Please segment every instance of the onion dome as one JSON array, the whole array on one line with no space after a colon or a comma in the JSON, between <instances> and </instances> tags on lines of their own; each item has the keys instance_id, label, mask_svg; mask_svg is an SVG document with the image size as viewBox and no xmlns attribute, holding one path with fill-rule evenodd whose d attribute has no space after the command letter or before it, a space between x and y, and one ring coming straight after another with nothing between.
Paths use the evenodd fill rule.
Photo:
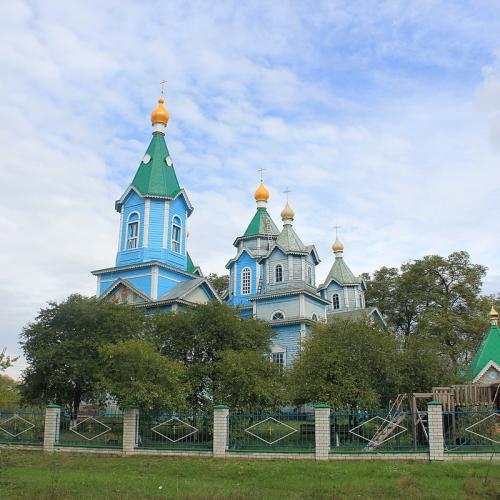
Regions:
<instances>
[{"instance_id":1,"label":"onion dome","mask_svg":"<svg viewBox=\"0 0 500 500\"><path fill-rule=\"evenodd\" d=\"M490 320L492 324L496 325L498 320L499 315L497 311L495 309L493 304L489 314Z\"/></svg>"},{"instance_id":2,"label":"onion dome","mask_svg":"<svg viewBox=\"0 0 500 500\"><path fill-rule=\"evenodd\" d=\"M283 221L284 221L288 220L293 221L295 213L294 212L287 202L284 208L281 213L281 217Z\"/></svg>"},{"instance_id":3,"label":"onion dome","mask_svg":"<svg viewBox=\"0 0 500 500\"><path fill-rule=\"evenodd\" d=\"M336 239L333 245L332 244L332 249L335 254L342 252L343 252L344 248L344 246L337 236Z\"/></svg>"},{"instance_id":4,"label":"onion dome","mask_svg":"<svg viewBox=\"0 0 500 500\"><path fill-rule=\"evenodd\" d=\"M269 198L269 193L268 189L264 186L263 182L261 180L260 184L255 192L254 196L256 201L259 202L267 202Z\"/></svg>"},{"instance_id":5,"label":"onion dome","mask_svg":"<svg viewBox=\"0 0 500 500\"><path fill-rule=\"evenodd\" d=\"M152 111L151 115L151 119L152 125L159 124L166 126L169 120L170 116L169 112L164 105L164 99L161 97L158 101L158 106Z\"/></svg>"}]
</instances>

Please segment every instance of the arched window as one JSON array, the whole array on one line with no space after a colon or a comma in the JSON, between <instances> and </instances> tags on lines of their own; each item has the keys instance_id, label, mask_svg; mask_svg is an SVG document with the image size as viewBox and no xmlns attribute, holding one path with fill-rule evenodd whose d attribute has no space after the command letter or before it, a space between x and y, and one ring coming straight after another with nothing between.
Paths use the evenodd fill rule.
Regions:
<instances>
[{"instance_id":1,"label":"arched window","mask_svg":"<svg viewBox=\"0 0 500 500\"><path fill-rule=\"evenodd\" d=\"M281 264L277 264L275 268L275 281L276 283L283 282L283 268Z\"/></svg>"},{"instance_id":2,"label":"arched window","mask_svg":"<svg viewBox=\"0 0 500 500\"><path fill-rule=\"evenodd\" d=\"M251 269L247 267L242 270L241 281L241 285L242 295L246 295L251 293Z\"/></svg>"},{"instance_id":3,"label":"arched window","mask_svg":"<svg viewBox=\"0 0 500 500\"><path fill-rule=\"evenodd\" d=\"M172 222L172 226L171 247L172 251L177 253L181 253L181 238L182 230L181 221L178 216L174 216Z\"/></svg>"},{"instance_id":4,"label":"arched window","mask_svg":"<svg viewBox=\"0 0 500 500\"><path fill-rule=\"evenodd\" d=\"M312 268L309 266L308 265L307 272L307 283L311 285L313 284L312 273Z\"/></svg>"},{"instance_id":5,"label":"arched window","mask_svg":"<svg viewBox=\"0 0 500 500\"><path fill-rule=\"evenodd\" d=\"M332 295L332 303L333 309L338 309L340 308L340 304L339 295L336 293Z\"/></svg>"},{"instance_id":6,"label":"arched window","mask_svg":"<svg viewBox=\"0 0 500 500\"><path fill-rule=\"evenodd\" d=\"M311 317L312 320L314 321L318 321L318 318L316 313L313 313Z\"/></svg>"},{"instance_id":7,"label":"arched window","mask_svg":"<svg viewBox=\"0 0 500 500\"><path fill-rule=\"evenodd\" d=\"M140 218L138 212L133 212L128 216L127 227L127 238L126 249L129 250L138 248L139 244L139 230Z\"/></svg>"},{"instance_id":8,"label":"arched window","mask_svg":"<svg viewBox=\"0 0 500 500\"><path fill-rule=\"evenodd\" d=\"M285 319L284 313L280 311L275 311L272 315L270 320L277 321Z\"/></svg>"}]
</instances>

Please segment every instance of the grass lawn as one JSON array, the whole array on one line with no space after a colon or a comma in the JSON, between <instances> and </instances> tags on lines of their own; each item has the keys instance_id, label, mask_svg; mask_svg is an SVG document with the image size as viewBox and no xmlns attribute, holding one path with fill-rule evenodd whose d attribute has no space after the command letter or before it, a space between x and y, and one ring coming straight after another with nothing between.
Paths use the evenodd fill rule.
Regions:
<instances>
[{"instance_id":1,"label":"grass lawn","mask_svg":"<svg viewBox=\"0 0 500 500\"><path fill-rule=\"evenodd\" d=\"M182 457L130 457L60 453L50 455L35 451L17 451L0 449L0 499L107 498L125 499L132 498L198 498L265 499L347 498L462 499L500 499L500 464L486 462L455 462L439 463L417 462L343 462L337 461L327 462L272 460L223 460ZM485 478L490 466L489 477L485 484Z\"/></svg>"}]
</instances>

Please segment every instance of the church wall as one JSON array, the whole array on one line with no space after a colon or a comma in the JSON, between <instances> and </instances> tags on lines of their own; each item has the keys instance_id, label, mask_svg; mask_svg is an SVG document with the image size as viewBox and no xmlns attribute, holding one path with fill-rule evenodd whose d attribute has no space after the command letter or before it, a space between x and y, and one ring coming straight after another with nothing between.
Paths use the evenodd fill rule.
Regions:
<instances>
[{"instance_id":1,"label":"church wall","mask_svg":"<svg viewBox=\"0 0 500 500\"><path fill-rule=\"evenodd\" d=\"M283 347L286 353L286 364L289 368L297 356L300 350L301 328L300 324L296 325L284 325L272 327L277 334L273 341L273 345Z\"/></svg>"},{"instance_id":2,"label":"church wall","mask_svg":"<svg viewBox=\"0 0 500 500\"><path fill-rule=\"evenodd\" d=\"M191 279L187 276L181 275L165 269L160 269L158 280L158 297L162 296L179 283Z\"/></svg>"},{"instance_id":3,"label":"church wall","mask_svg":"<svg viewBox=\"0 0 500 500\"><path fill-rule=\"evenodd\" d=\"M138 195L135 191L130 191L125 200L122 208L123 212L122 218L121 237L120 241L121 245L118 250L116 262L117 265L125 265L136 262L142 261L143 253L142 249L143 243L144 221L144 199ZM127 236L128 218L132 212L138 212L140 217L139 234L139 241L138 248L133 250L126 250L127 240Z\"/></svg>"},{"instance_id":4,"label":"church wall","mask_svg":"<svg viewBox=\"0 0 500 500\"><path fill-rule=\"evenodd\" d=\"M289 280L289 261L288 257L278 249L275 249L269 257L269 258L265 260L263 268L266 275L265 278L265 287L267 291L274 291L286 289L288 288ZM283 273L283 281L276 283L275 278L275 269L278 264L282 265ZM266 276L268 272L270 276Z\"/></svg>"},{"instance_id":5,"label":"church wall","mask_svg":"<svg viewBox=\"0 0 500 500\"><path fill-rule=\"evenodd\" d=\"M203 289L202 287L198 287L190 293L184 298L189 301L198 304L206 304L210 299L207 295L207 294Z\"/></svg>"},{"instance_id":6,"label":"church wall","mask_svg":"<svg viewBox=\"0 0 500 500\"><path fill-rule=\"evenodd\" d=\"M150 267L145 269L136 269L106 273L101 275L100 284L100 296L119 278L125 279L138 289L149 296L151 291L151 271Z\"/></svg>"},{"instance_id":7,"label":"church wall","mask_svg":"<svg viewBox=\"0 0 500 500\"><path fill-rule=\"evenodd\" d=\"M256 304L256 314L258 319L269 321L275 311L282 311L286 319L295 318L299 316L299 295L296 296L288 296L275 298L271 298L267 300L257 301Z\"/></svg>"},{"instance_id":8,"label":"church wall","mask_svg":"<svg viewBox=\"0 0 500 500\"><path fill-rule=\"evenodd\" d=\"M318 319L325 319L325 304L319 303L315 300L309 296L305 295L304 304L305 302L305 311L304 316L311 319L313 314L317 315Z\"/></svg>"},{"instance_id":9,"label":"church wall","mask_svg":"<svg viewBox=\"0 0 500 500\"><path fill-rule=\"evenodd\" d=\"M148 248L151 250L158 250L158 255L157 259L161 257L161 250L163 246L164 220L164 212L165 200L151 199L150 202L150 207Z\"/></svg>"},{"instance_id":10,"label":"church wall","mask_svg":"<svg viewBox=\"0 0 500 500\"><path fill-rule=\"evenodd\" d=\"M178 196L175 200L170 201L168 218L169 216L168 233L166 255L166 259L169 264L184 270L187 270L186 246L186 238L187 206L182 196ZM172 240L172 223L175 216L180 218L182 228L181 235L181 254L174 252L173 253L171 244Z\"/></svg>"},{"instance_id":11,"label":"church wall","mask_svg":"<svg viewBox=\"0 0 500 500\"><path fill-rule=\"evenodd\" d=\"M236 263L236 277L234 272L235 266L234 262L230 269L230 290L233 292L230 297L229 302L232 305L238 306L243 305L251 305L248 299L251 295L255 294L257 289L256 272L256 267L257 265L254 259L247 253L243 252L238 259ZM251 293L247 295L242 295L242 270L247 267L251 269Z\"/></svg>"}]
</instances>

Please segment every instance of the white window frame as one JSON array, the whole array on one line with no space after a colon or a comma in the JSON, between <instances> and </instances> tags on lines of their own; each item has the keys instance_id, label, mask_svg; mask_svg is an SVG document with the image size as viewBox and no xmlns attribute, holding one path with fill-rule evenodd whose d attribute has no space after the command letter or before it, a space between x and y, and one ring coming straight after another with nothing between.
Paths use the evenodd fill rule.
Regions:
<instances>
[{"instance_id":1,"label":"white window frame","mask_svg":"<svg viewBox=\"0 0 500 500\"><path fill-rule=\"evenodd\" d=\"M244 295L249 295L251 294L252 272L251 268L249 267L244 267L241 272L241 294ZM246 276L248 276L248 283L246 283ZM248 288L245 286L248 285Z\"/></svg>"},{"instance_id":2,"label":"white window frame","mask_svg":"<svg viewBox=\"0 0 500 500\"><path fill-rule=\"evenodd\" d=\"M279 310L277 310L273 312L270 317L271 321L281 321L285 319L285 315L283 311ZM282 316L282 317L277 319L276 320L275 315L279 315L278 314Z\"/></svg>"},{"instance_id":3,"label":"white window frame","mask_svg":"<svg viewBox=\"0 0 500 500\"><path fill-rule=\"evenodd\" d=\"M281 263L277 263L274 267L274 282L277 283L283 283L283 266ZM278 282L277 278L278 266L280 269L280 276L281 278Z\"/></svg>"},{"instance_id":4,"label":"white window frame","mask_svg":"<svg viewBox=\"0 0 500 500\"><path fill-rule=\"evenodd\" d=\"M307 283L313 286L313 277L312 268L313 267L309 266L307 268Z\"/></svg>"},{"instance_id":5,"label":"white window frame","mask_svg":"<svg viewBox=\"0 0 500 500\"><path fill-rule=\"evenodd\" d=\"M127 220L126 232L125 245L125 250L135 250L139 248L140 230L140 222L141 220L139 211L133 211L128 215ZM137 225L137 231L136 236L132 237L130 235L130 229L132 225ZM130 219L133 215L137 215L137 219L131 222ZM130 248L129 243L134 239L134 246Z\"/></svg>"},{"instance_id":6,"label":"white window frame","mask_svg":"<svg viewBox=\"0 0 500 500\"><path fill-rule=\"evenodd\" d=\"M286 366L286 352L284 351L275 351L270 354L270 362L278 366L278 371L282 372ZM275 360L275 357L280 359L280 361Z\"/></svg>"},{"instance_id":7,"label":"white window frame","mask_svg":"<svg viewBox=\"0 0 500 500\"><path fill-rule=\"evenodd\" d=\"M178 215L174 215L172 219L171 230L171 251L178 254L182 254L182 221ZM174 240L174 228L179 228L179 240ZM178 244L178 250L175 248Z\"/></svg>"},{"instance_id":8,"label":"white window frame","mask_svg":"<svg viewBox=\"0 0 500 500\"><path fill-rule=\"evenodd\" d=\"M335 310L339 310L340 308L340 297L339 293L334 293L333 292L331 301L332 305L332 309ZM335 307L335 297L337 300L337 307Z\"/></svg>"}]
</instances>

